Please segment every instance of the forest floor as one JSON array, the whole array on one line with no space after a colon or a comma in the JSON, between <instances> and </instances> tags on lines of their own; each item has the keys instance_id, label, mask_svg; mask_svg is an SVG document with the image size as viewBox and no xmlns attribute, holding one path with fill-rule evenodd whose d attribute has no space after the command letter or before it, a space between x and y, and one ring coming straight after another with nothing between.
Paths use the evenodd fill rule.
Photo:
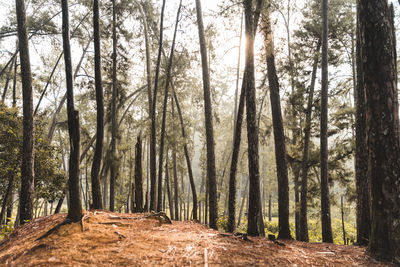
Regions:
<instances>
[{"instance_id":1,"label":"forest floor","mask_svg":"<svg viewBox=\"0 0 400 267\"><path fill-rule=\"evenodd\" d=\"M0 243L0 266L190 266L340 266L391 266L376 261L365 254L365 248L360 247L336 245L324 243L314 244L292 241L283 241L275 242L259 237L249 237L247 241L241 237L219 232L192 221L165 223L145 214L123 214L104 211L85 212L82 222L63 226L45 238L36 240L47 231L64 220L67 215L59 214L38 218L16 230Z\"/></svg>"}]
</instances>

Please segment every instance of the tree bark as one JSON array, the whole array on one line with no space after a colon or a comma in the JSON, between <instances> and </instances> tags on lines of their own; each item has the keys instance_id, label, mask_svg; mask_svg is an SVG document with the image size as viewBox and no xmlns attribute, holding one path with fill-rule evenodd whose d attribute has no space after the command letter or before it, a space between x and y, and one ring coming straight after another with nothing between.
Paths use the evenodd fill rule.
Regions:
<instances>
[{"instance_id":1,"label":"tree bark","mask_svg":"<svg viewBox=\"0 0 400 267\"><path fill-rule=\"evenodd\" d=\"M301 189L300 211L299 226L299 241L309 242L308 233L307 210L307 203L308 181L308 168L309 148L311 133L311 127L312 111L315 85L319 54L318 55L321 45L321 40L319 39L317 44L316 53L314 57L313 67L311 81L307 103L306 115L304 133L304 143L302 159L302 166Z\"/></svg>"},{"instance_id":2,"label":"tree bark","mask_svg":"<svg viewBox=\"0 0 400 267\"><path fill-rule=\"evenodd\" d=\"M356 146L355 159L356 190L357 194L357 243L360 245L367 245L370 238L371 221L370 212L370 201L368 175L368 157L366 127L366 113L365 92L363 82L362 63L360 41L360 29L359 14L357 16L356 53L357 76L356 89L354 95L356 108L355 145ZM359 11L359 6L357 6L357 14Z\"/></svg>"},{"instance_id":3,"label":"tree bark","mask_svg":"<svg viewBox=\"0 0 400 267\"><path fill-rule=\"evenodd\" d=\"M173 218L174 218L174 207L171 194L170 185L169 177L168 164L168 157L166 158L165 173L165 184L167 188L168 204L169 202L170 217ZM166 154L168 155L168 150Z\"/></svg>"},{"instance_id":4,"label":"tree bark","mask_svg":"<svg viewBox=\"0 0 400 267\"><path fill-rule=\"evenodd\" d=\"M285 136L284 133L282 115L281 110L278 78L276 72L274 54L274 50L271 25L269 16L269 12L263 20L263 30L265 41L267 63L268 77L270 92L271 109L272 113L274 136L276 165L278 182L278 202L279 224L279 231L278 238L285 239L292 239L289 227L289 197L288 174L286 158Z\"/></svg>"},{"instance_id":5,"label":"tree bark","mask_svg":"<svg viewBox=\"0 0 400 267\"><path fill-rule=\"evenodd\" d=\"M331 221L329 191L328 155L328 0L323 0L322 3L323 24L322 39L322 60L321 95L321 114L320 153L321 175L321 213L322 235L323 242L332 243L333 241L331 223Z\"/></svg>"},{"instance_id":6,"label":"tree bark","mask_svg":"<svg viewBox=\"0 0 400 267\"><path fill-rule=\"evenodd\" d=\"M245 187L243 196L240 208L238 217L238 221L237 226L239 227L241 223L241 218L243 213L244 205L248 196L248 193L249 179L247 178Z\"/></svg>"},{"instance_id":7,"label":"tree bark","mask_svg":"<svg viewBox=\"0 0 400 267\"><path fill-rule=\"evenodd\" d=\"M400 156L398 107L397 102L397 83L395 38L393 20L393 6L389 7L386 0L375 1L373 6L369 1L358 0L359 14L359 29L361 49L363 87L366 95L366 107L368 162L368 179L370 183L371 209L371 231L368 250L374 257L393 261L395 265L400 264L399 258L395 259L400 253L400 228L398 223L400 218Z\"/></svg>"},{"instance_id":8,"label":"tree bark","mask_svg":"<svg viewBox=\"0 0 400 267\"><path fill-rule=\"evenodd\" d=\"M173 167L174 185L174 196L175 206L174 204L175 210L175 220L179 220L179 213L178 209L179 205L178 198L179 200L178 180L177 174L176 157L176 152L175 147L174 147L172 155L173 159Z\"/></svg>"},{"instance_id":9,"label":"tree bark","mask_svg":"<svg viewBox=\"0 0 400 267\"><path fill-rule=\"evenodd\" d=\"M68 0L62 0L62 26L63 44L65 63L66 82L67 92L67 104L68 128L70 139L69 177L68 183L69 191L69 206L67 218L74 222L80 220L83 215L81 203L81 197L79 185L79 167L80 145L79 122L79 113L74 108L73 85L71 58L71 51L69 39L69 23Z\"/></svg>"},{"instance_id":10,"label":"tree bark","mask_svg":"<svg viewBox=\"0 0 400 267\"><path fill-rule=\"evenodd\" d=\"M20 204L19 219L21 225L33 218L34 183L34 137L33 114L33 104L32 81L32 77L30 63L28 37L27 37L26 14L24 0L16 0L16 6L18 29L18 33L20 56L21 70L23 99L23 140L22 155L21 178Z\"/></svg>"},{"instance_id":11,"label":"tree bark","mask_svg":"<svg viewBox=\"0 0 400 267\"><path fill-rule=\"evenodd\" d=\"M103 91L102 85L101 64L101 49L100 38L99 15L99 0L94 0L93 9L94 40L95 56L94 61L95 59L95 84L96 94L97 116L96 144L94 153L92 166L91 173L92 195L92 209L103 209L103 207L99 173L102 157L103 150L104 128L104 114Z\"/></svg>"},{"instance_id":12,"label":"tree bark","mask_svg":"<svg viewBox=\"0 0 400 267\"><path fill-rule=\"evenodd\" d=\"M150 156L150 171L151 175L150 202L150 210L153 211L157 209L156 192L156 102L157 98L158 84L160 65L162 51L163 39L163 28L164 14L165 4L166 0L163 0L161 13L160 26L160 33L158 54L156 66L154 87L153 98L153 103L152 101L153 106L151 112L152 112L151 117L151 133Z\"/></svg>"},{"instance_id":13,"label":"tree bark","mask_svg":"<svg viewBox=\"0 0 400 267\"><path fill-rule=\"evenodd\" d=\"M201 4L200 0L195 0L196 5L197 19L199 38L202 68L204 99L205 124L206 132L207 154L207 173L209 200L209 216L210 222L209 224L211 228L217 229L218 211L216 179L214 137L212 115L211 92L210 82L209 71L206 42L205 38Z\"/></svg>"},{"instance_id":14,"label":"tree bark","mask_svg":"<svg viewBox=\"0 0 400 267\"><path fill-rule=\"evenodd\" d=\"M142 167L142 157L141 159L142 152L141 135L140 137L140 133L137 138L137 142L135 152L135 187L134 185L135 195L134 193L135 204L134 211L137 212L143 212L143 194Z\"/></svg>"},{"instance_id":15,"label":"tree bark","mask_svg":"<svg viewBox=\"0 0 400 267\"><path fill-rule=\"evenodd\" d=\"M17 99L16 94L16 90L17 74L17 68L18 64L17 63L17 57L15 57L14 71L13 82L12 100L12 107L15 108L16 106Z\"/></svg>"},{"instance_id":16,"label":"tree bark","mask_svg":"<svg viewBox=\"0 0 400 267\"><path fill-rule=\"evenodd\" d=\"M110 200L109 207L110 211L114 211L115 203L115 185L118 175L118 165L116 152L117 142L117 106L117 99L118 95L117 88L117 45L116 22L116 7L115 0L112 0L112 34L113 44L112 63L113 67L112 76L112 88L111 121L112 125L111 134L111 141L110 174Z\"/></svg>"}]
</instances>

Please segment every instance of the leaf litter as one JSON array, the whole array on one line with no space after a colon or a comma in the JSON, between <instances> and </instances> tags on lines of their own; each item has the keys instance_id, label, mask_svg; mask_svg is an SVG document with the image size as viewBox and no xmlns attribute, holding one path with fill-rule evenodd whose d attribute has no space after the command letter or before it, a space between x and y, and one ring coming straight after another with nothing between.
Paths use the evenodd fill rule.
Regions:
<instances>
[{"instance_id":1,"label":"leaf litter","mask_svg":"<svg viewBox=\"0 0 400 267\"><path fill-rule=\"evenodd\" d=\"M281 245L260 237L250 237L248 242L241 237L219 232L193 221L172 221L171 225L161 220L155 220L150 214L122 214L105 211L86 211L81 222L61 226L58 230L41 240L36 240L42 235L65 219L65 214L52 215L35 219L31 222L20 227L0 243L0 265L5 266L191 266L313 266L392 266L389 264L376 261L365 254L366 247L347 246L322 243L307 243L295 241L279 241Z\"/></svg>"}]
</instances>

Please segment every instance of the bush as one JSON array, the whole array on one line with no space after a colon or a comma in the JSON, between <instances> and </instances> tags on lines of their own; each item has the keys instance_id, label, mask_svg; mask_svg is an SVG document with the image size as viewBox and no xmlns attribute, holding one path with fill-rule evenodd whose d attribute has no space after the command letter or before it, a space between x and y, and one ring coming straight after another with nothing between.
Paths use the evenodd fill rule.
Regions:
<instances>
[{"instance_id":1,"label":"bush","mask_svg":"<svg viewBox=\"0 0 400 267\"><path fill-rule=\"evenodd\" d=\"M228 230L228 216L219 216L217 223L217 225L218 229L223 230L225 232L229 231Z\"/></svg>"},{"instance_id":2,"label":"bush","mask_svg":"<svg viewBox=\"0 0 400 267\"><path fill-rule=\"evenodd\" d=\"M11 220L11 218L8 219L10 219L8 223L2 226L1 232L0 235L0 240L1 240L5 237L13 232L14 228L13 224Z\"/></svg>"}]
</instances>

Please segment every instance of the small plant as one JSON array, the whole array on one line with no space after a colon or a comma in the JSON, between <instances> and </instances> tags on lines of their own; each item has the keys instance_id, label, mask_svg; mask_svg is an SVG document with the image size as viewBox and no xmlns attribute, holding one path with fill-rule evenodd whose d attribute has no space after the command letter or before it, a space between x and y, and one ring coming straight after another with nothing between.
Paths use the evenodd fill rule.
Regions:
<instances>
[{"instance_id":1,"label":"small plant","mask_svg":"<svg viewBox=\"0 0 400 267\"><path fill-rule=\"evenodd\" d=\"M226 216L221 216L218 218L217 225L218 229L220 229L224 231L225 232L229 231L228 230L228 217Z\"/></svg>"},{"instance_id":2,"label":"small plant","mask_svg":"<svg viewBox=\"0 0 400 267\"><path fill-rule=\"evenodd\" d=\"M8 221L7 224L3 225L2 226L1 230L0 239L2 239L14 231L14 227L12 222L10 217L9 219L8 217Z\"/></svg>"}]
</instances>

